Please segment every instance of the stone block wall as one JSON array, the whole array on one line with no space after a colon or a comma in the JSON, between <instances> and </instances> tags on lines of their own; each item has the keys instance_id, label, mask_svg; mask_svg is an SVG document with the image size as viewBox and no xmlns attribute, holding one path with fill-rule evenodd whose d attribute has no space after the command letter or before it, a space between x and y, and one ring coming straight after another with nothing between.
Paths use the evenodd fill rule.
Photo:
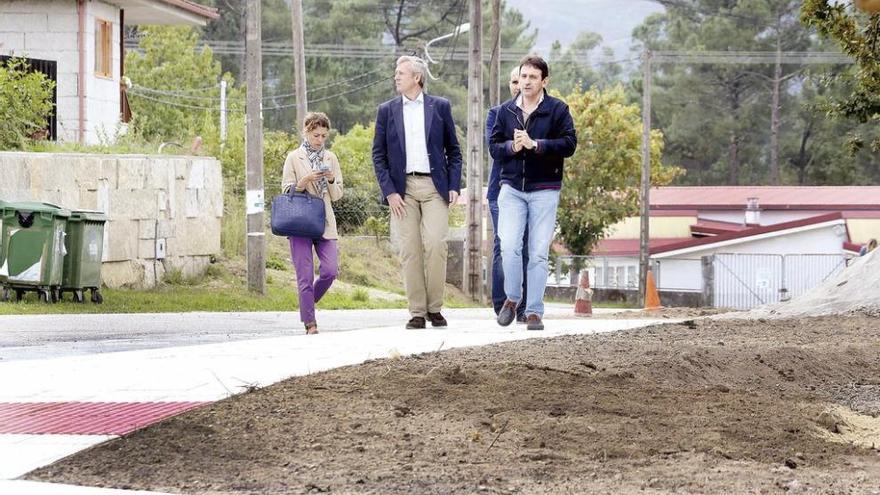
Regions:
<instances>
[{"instance_id":1,"label":"stone block wall","mask_svg":"<svg viewBox=\"0 0 880 495\"><path fill-rule=\"evenodd\" d=\"M108 287L153 287L168 269L178 269L188 276L202 273L212 257L221 252L220 238L223 209L222 175L219 161L209 157L152 155L104 155L61 153L30 153L0 152L0 201L42 201L73 209L97 210L106 213L109 219L105 227L102 274L104 282ZM156 258L157 241L164 241L166 258L161 261Z\"/></svg>"}]
</instances>

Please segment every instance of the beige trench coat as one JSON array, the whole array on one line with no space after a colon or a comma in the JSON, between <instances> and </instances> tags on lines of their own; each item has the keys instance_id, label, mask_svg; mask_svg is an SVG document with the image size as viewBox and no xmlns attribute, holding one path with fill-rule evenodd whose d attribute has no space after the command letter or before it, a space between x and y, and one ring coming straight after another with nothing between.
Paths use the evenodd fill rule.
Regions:
<instances>
[{"instance_id":1,"label":"beige trench coat","mask_svg":"<svg viewBox=\"0 0 880 495\"><path fill-rule=\"evenodd\" d=\"M325 229L323 239L338 239L338 234L335 216L331 201L339 200L343 195L343 179L338 160L335 154L325 149L324 154L324 161L330 165L330 169L335 175L334 183L328 183L328 192L323 198L325 205ZM288 154L284 163L281 188L283 192L288 192L291 187L295 187L300 178L311 173L312 169L305 150L300 147ZM314 183L310 183L306 188L309 193L317 196L318 192Z\"/></svg>"}]
</instances>

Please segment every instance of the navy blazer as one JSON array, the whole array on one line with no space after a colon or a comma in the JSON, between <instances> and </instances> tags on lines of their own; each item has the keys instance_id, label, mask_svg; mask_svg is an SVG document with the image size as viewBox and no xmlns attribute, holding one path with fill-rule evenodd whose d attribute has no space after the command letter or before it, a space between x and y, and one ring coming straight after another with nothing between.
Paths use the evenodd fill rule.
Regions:
<instances>
[{"instance_id":1,"label":"navy blazer","mask_svg":"<svg viewBox=\"0 0 880 495\"><path fill-rule=\"evenodd\" d=\"M487 200L491 202L496 202L500 191L500 167L497 161L491 155L491 150L490 155L491 165L487 188ZM488 110L485 131L487 149L490 149L492 131L496 121L497 114L501 106L493 106Z\"/></svg>"},{"instance_id":2,"label":"navy blazer","mask_svg":"<svg viewBox=\"0 0 880 495\"><path fill-rule=\"evenodd\" d=\"M425 136L432 180L439 194L445 201L449 202L449 191L460 191L462 158L453 120L450 103L447 99L424 94L425 124ZM398 96L378 106L375 133L372 150L373 165L382 194L382 201L387 204L387 196L395 193L405 196L406 188L406 154L402 96Z\"/></svg>"}]
</instances>

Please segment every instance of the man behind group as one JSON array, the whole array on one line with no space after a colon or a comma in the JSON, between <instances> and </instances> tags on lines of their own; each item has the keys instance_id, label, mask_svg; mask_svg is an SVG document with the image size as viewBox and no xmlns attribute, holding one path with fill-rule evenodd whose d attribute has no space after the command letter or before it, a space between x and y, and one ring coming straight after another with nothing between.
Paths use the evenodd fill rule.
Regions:
<instances>
[{"instance_id":1,"label":"man behind group","mask_svg":"<svg viewBox=\"0 0 880 495\"><path fill-rule=\"evenodd\" d=\"M500 238L506 298L497 319L500 325L507 326L514 320L516 307L522 297L522 277L523 237L526 227L529 231L527 276L528 292L525 311L528 330L543 330L544 294L548 273L548 255L556 224L556 214L562 181L564 158L572 156L578 144L573 121L567 105L562 101L547 94L549 67L541 57L529 55L520 62L519 96L503 104L498 112L491 139L491 154L500 165L499 221L498 232Z\"/></svg>"},{"instance_id":2,"label":"man behind group","mask_svg":"<svg viewBox=\"0 0 880 495\"><path fill-rule=\"evenodd\" d=\"M403 56L398 59L395 74L395 86L399 96L378 106L372 154L375 173L384 198L391 210L391 228L398 234L400 256L411 318L405 327L409 329L425 328L427 317L434 327L446 327L447 322L441 313L446 277L448 220L449 206L454 205L460 190L462 160L449 101L423 93L427 74L427 64L417 57Z\"/></svg>"},{"instance_id":3,"label":"man behind group","mask_svg":"<svg viewBox=\"0 0 880 495\"><path fill-rule=\"evenodd\" d=\"M504 276L499 235L498 234L498 205L497 200L500 189L500 162L493 160L488 182L487 193L487 199L494 232L492 271L492 301L495 314L499 314L506 298L504 287ZM509 89L511 98L516 97L519 91L519 66L515 66L511 71L509 77ZM486 130L487 143L491 141L491 135L496 119L497 113L501 105L490 108L487 115ZM525 323L525 299L527 295L527 284L524 283L522 299L516 309L516 318L518 322ZM523 278L524 282L528 259L528 254L523 252ZM523 245L528 245L528 228L523 237Z\"/></svg>"}]
</instances>

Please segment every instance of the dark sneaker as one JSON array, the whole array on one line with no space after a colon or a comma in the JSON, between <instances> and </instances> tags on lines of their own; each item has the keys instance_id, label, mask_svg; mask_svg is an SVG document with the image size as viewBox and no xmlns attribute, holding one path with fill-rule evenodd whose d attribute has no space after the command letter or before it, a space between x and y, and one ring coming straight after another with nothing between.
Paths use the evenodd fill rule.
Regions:
<instances>
[{"instance_id":1,"label":"dark sneaker","mask_svg":"<svg viewBox=\"0 0 880 495\"><path fill-rule=\"evenodd\" d=\"M497 323L502 326L507 326L511 324L516 317L515 313L517 304L517 302L507 299L503 304L501 309L497 317Z\"/></svg>"},{"instance_id":2,"label":"dark sneaker","mask_svg":"<svg viewBox=\"0 0 880 495\"><path fill-rule=\"evenodd\" d=\"M448 323L446 319L439 312L435 313L427 312L427 319L430 320L433 327L447 327Z\"/></svg>"},{"instance_id":3,"label":"dark sneaker","mask_svg":"<svg viewBox=\"0 0 880 495\"><path fill-rule=\"evenodd\" d=\"M523 314L519 314L518 316L517 314L516 320L517 324L527 324L527 319L525 315Z\"/></svg>"},{"instance_id":4,"label":"dark sneaker","mask_svg":"<svg viewBox=\"0 0 880 495\"><path fill-rule=\"evenodd\" d=\"M425 318L421 317L412 317L406 325L406 329L424 329L426 326L426 322Z\"/></svg>"},{"instance_id":5,"label":"dark sneaker","mask_svg":"<svg viewBox=\"0 0 880 495\"><path fill-rule=\"evenodd\" d=\"M542 322L541 317L535 314L531 314L527 316L527 330L544 330L544 326Z\"/></svg>"}]
</instances>

